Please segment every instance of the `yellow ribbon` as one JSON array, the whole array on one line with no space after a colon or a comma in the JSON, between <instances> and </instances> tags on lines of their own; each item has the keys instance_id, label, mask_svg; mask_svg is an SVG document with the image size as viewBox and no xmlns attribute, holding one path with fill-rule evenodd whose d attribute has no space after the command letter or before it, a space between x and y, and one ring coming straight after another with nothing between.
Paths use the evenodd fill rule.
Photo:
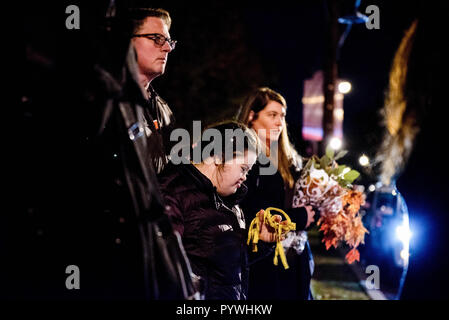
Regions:
<instances>
[{"instance_id":1,"label":"yellow ribbon","mask_svg":"<svg viewBox=\"0 0 449 320\"><path fill-rule=\"evenodd\" d=\"M274 265L278 266L278 256L280 256L283 265L285 269L289 269L281 241L281 237L283 233L286 233L292 230L296 230L296 224L292 222L290 218L283 210L274 207L270 207L264 210L263 222L271 227L276 230L276 242L275 255L273 261ZM261 228L260 220L258 214L252 221L249 228L247 244L249 245L252 244L253 252L257 252L257 244L259 240L259 236ZM286 224L282 224L274 219L274 215L270 213L272 211L277 211L283 214L287 222Z\"/></svg>"}]
</instances>

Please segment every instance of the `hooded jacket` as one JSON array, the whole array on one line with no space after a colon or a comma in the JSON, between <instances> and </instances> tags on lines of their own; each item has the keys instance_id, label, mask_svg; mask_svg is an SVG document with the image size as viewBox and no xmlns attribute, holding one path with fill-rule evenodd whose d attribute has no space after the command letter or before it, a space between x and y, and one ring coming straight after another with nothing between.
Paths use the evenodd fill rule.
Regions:
<instances>
[{"instance_id":1,"label":"hooded jacket","mask_svg":"<svg viewBox=\"0 0 449 320\"><path fill-rule=\"evenodd\" d=\"M169 163L159 178L160 186L166 206L166 212L171 218L175 230L180 233L186 253L191 263L192 271L203 279L205 300L246 300L247 281L247 261L246 234L244 215L237 204L245 196L247 189L243 184L234 195L224 198L219 196L216 189L208 178L201 173L196 167L190 164L173 165Z\"/></svg>"}]
</instances>

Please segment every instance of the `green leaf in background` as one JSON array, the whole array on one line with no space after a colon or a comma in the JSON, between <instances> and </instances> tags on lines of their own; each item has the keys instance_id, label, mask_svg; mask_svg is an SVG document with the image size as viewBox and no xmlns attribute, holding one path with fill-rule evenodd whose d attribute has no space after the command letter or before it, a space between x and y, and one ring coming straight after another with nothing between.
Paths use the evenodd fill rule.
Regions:
<instances>
[{"instance_id":1,"label":"green leaf in background","mask_svg":"<svg viewBox=\"0 0 449 320\"><path fill-rule=\"evenodd\" d=\"M311 158L311 163L310 167L312 168L313 166L315 168L316 167L315 162L315 158Z\"/></svg>"},{"instance_id":2,"label":"green leaf in background","mask_svg":"<svg viewBox=\"0 0 449 320\"><path fill-rule=\"evenodd\" d=\"M342 173L347 166L345 165L339 165L339 166L336 170L337 173L336 174L337 176L341 174L342 174Z\"/></svg>"},{"instance_id":3,"label":"green leaf in background","mask_svg":"<svg viewBox=\"0 0 449 320\"><path fill-rule=\"evenodd\" d=\"M344 179L349 182L352 183L356 178L360 176L360 173L358 171L354 170L350 170L349 172L344 175Z\"/></svg>"},{"instance_id":4,"label":"green leaf in background","mask_svg":"<svg viewBox=\"0 0 449 320\"><path fill-rule=\"evenodd\" d=\"M335 152L334 151L330 146L327 146L326 149L326 155L329 159L333 159L334 157Z\"/></svg>"},{"instance_id":5,"label":"green leaf in background","mask_svg":"<svg viewBox=\"0 0 449 320\"><path fill-rule=\"evenodd\" d=\"M327 167L331 161L331 159L326 155L324 156L320 159L320 165L322 169L323 167L323 169Z\"/></svg>"},{"instance_id":6,"label":"green leaf in background","mask_svg":"<svg viewBox=\"0 0 449 320\"><path fill-rule=\"evenodd\" d=\"M348 152L349 151L343 150L341 151L336 155L334 160L337 160L345 156Z\"/></svg>"},{"instance_id":7,"label":"green leaf in background","mask_svg":"<svg viewBox=\"0 0 449 320\"><path fill-rule=\"evenodd\" d=\"M340 187L341 186L345 188L351 183L345 180L339 180Z\"/></svg>"},{"instance_id":8,"label":"green leaf in background","mask_svg":"<svg viewBox=\"0 0 449 320\"><path fill-rule=\"evenodd\" d=\"M332 170L330 170L330 174L336 176L338 175L338 168L332 168Z\"/></svg>"}]
</instances>

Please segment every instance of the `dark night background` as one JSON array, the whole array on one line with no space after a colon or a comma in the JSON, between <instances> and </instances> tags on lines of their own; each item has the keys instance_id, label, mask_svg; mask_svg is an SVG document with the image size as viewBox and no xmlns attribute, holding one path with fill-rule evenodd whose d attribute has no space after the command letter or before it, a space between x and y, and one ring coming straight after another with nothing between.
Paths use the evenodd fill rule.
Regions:
<instances>
[{"instance_id":1,"label":"dark night background","mask_svg":"<svg viewBox=\"0 0 449 320\"><path fill-rule=\"evenodd\" d=\"M177 119L177 126L190 129L193 120L203 120L203 128L207 123L232 117L237 112L240 100L250 89L260 86L267 86L280 92L286 98L288 106L287 119L290 137L301 154L305 155L307 144L301 137L302 115L301 100L304 80L323 67L327 15L325 1L268 1L224 1L131 1L136 4L143 3L168 10L172 18L171 36L178 41L176 49L170 54L165 74L152 82L155 88L171 107ZM338 64L338 76L352 82L352 91L344 97L344 147L350 152L343 160L360 171L357 159L362 152L373 158L382 140L383 130L380 113L388 83L388 75L394 54L405 31L422 9L432 10L433 2L372 0L361 2L359 11L364 13L367 6L373 4L380 8L380 30L368 30L364 24L354 25L343 46ZM67 38L56 38L50 35L67 35L64 25L66 4L78 4L74 1L47 8L39 3L31 6L24 25L25 39L36 48L64 53ZM81 17L81 29L93 21L92 5L80 5ZM355 1L338 1L341 15L351 13ZM376 176L365 171L364 183L376 181ZM426 288L439 287L446 282L447 278L437 280ZM425 298L426 292L415 292L410 298ZM442 30L442 37L447 40L447 30ZM70 111L61 109L62 114L69 116ZM340 34L344 28L340 26Z\"/></svg>"},{"instance_id":2,"label":"dark night background","mask_svg":"<svg viewBox=\"0 0 449 320\"><path fill-rule=\"evenodd\" d=\"M190 127L192 120L202 120L206 123L234 116L242 97L252 88L259 86L268 86L280 92L287 100L288 105L287 120L291 139L304 155L307 144L301 138L303 81L312 76L314 72L323 68L323 59L327 16L325 1L280 1L275 4L252 1L219 1L194 3L186 2L161 2L161 6L170 11L173 19L171 34L179 41L176 49L170 56L166 74L153 82L155 86L172 107L181 127ZM345 97L344 148L351 150L346 159L356 166L358 157L362 152L373 157L382 138L381 120L379 111L382 106L393 56L405 31L409 26L417 12L418 4L410 1L371 1L367 4L362 1L360 11L364 13L365 7L372 3L380 8L380 30L368 30L364 24L354 25L342 48L338 65L338 76L352 82L353 90ZM354 1L339 1L339 8L342 15L352 13ZM345 28L340 25L340 35Z\"/></svg>"}]
</instances>

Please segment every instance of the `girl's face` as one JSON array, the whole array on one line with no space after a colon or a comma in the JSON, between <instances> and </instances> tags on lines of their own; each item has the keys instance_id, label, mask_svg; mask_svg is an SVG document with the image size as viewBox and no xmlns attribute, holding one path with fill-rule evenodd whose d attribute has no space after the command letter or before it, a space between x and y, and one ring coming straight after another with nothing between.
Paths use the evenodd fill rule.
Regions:
<instances>
[{"instance_id":1,"label":"girl's face","mask_svg":"<svg viewBox=\"0 0 449 320\"><path fill-rule=\"evenodd\" d=\"M286 109L283 105L278 102L270 100L263 110L259 111L257 115L252 111L250 112L249 121L252 127L258 134L261 140L268 143L278 140L282 131L285 127L285 121Z\"/></svg>"},{"instance_id":2,"label":"girl's face","mask_svg":"<svg viewBox=\"0 0 449 320\"><path fill-rule=\"evenodd\" d=\"M252 151L246 151L244 155L238 156L233 159L228 161L224 163L223 169L219 171L217 166L217 185L216 185L218 194L222 196L228 196L235 193L237 190L246 179L246 175L251 168L255 162L257 157L256 153Z\"/></svg>"}]
</instances>

